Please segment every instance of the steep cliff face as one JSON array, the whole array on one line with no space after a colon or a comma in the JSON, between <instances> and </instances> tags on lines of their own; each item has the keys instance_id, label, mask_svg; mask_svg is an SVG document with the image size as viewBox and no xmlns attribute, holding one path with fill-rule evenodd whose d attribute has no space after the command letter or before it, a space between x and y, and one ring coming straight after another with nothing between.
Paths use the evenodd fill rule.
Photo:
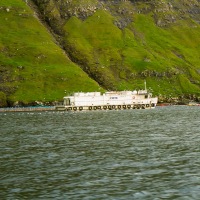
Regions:
<instances>
[{"instance_id":1,"label":"steep cliff face","mask_svg":"<svg viewBox=\"0 0 200 200\"><path fill-rule=\"evenodd\" d=\"M75 62L94 79L107 89L124 89L136 87L140 88L144 79L147 79L148 83L155 93L175 96L181 94L199 93L200 81L200 58L199 54L200 34L200 1L196 0L114 0L110 1L96 0L33 0L38 7L42 16L54 31L62 37L61 44L72 60Z\"/></svg>"},{"instance_id":2,"label":"steep cliff face","mask_svg":"<svg viewBox=\"0 0 200 200\"><path fill-rule=\"evenodd\" d=\"M48 29L41 24L35 12L34 12L21 0L1 0L0 5L0 107L5 106L19 104L37 104L37 102L46 102L46 103L58 100L62 100L63 96L71 92L79 90L80 91L88 91L101 90L98 84L93 80L68 58L64 51L58 46L51 34L47 31Z\"/></svg>"},{"instance_id":3,"label":"steep cliff face","mask_svg":"<svg viewBox=\"0 0 200 200\"><path fill-rule=\"evenodd\" d=\"M0 13L0 106L17 101L28 103L35 101L52 101L60 99L67 93L75 91L90 91L106 89L111 90L142 89L146 79L148 88L161 97L178 97L182 96L191 97L200 96L200 0L110 0L106 1L102 0L1 0Z\"/></svg>"}]
</instances>

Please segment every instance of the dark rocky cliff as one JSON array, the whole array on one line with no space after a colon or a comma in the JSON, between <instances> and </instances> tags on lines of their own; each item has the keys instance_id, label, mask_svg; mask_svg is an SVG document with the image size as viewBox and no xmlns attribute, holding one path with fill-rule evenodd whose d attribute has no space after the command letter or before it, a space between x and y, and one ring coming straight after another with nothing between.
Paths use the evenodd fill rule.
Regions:
<instances>
[{"instance_id":1,"label":"dark rocky cliff","mask_svg":"<svg viewBox=\"0 0 200 200\"><path fill-rule=\"evenodd\" d=\"M120 28L126 27L129 23L133 21L133 15L136 13L145 14L152 13L156 24L160 26L165 26L178 20L190 18L200 23L200 0L180 0L176 1L172 0L125 0L115 0L111 1L95 0L86 1L84 0L80 1L76 0L65 0L67 1L59 0L33 0L38 7L44 18L47 22L59 32L63 24L69 19L73 16L75 16L83 20L92 15L99 10L105 10L112 14L115 18L115 24Z\"/></svg>"}]
</instances>

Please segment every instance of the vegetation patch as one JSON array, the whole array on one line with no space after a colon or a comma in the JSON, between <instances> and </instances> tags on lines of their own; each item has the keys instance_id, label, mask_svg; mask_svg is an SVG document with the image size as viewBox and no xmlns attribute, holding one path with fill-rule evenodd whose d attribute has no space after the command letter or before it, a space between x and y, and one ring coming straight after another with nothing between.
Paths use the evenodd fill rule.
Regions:
<instances>
[{"instance_id":1,"label":"vegetation patch","mask_svg":"<svg viewBox=\"0 0 200 200\"><path fill-rule=\"evenodd\" d=\"M101 1L95 0L73 1L59 1L31 0L37 4L41 19L35 13L23 0L1 0L0 17L1 21L0 32L0 90L5 96L1 95L2 100L6 98L7 102L21 101L26 104L36 101L49 102L59 100L65 95L78 91L129 90L140 89L144 88L144 81L147 80L147 86L155 95L175 97L193 94L199 97L200 93L200 27L194 9L198 9L199 4L196 0L189 3L178 1L171 2L167 1ZM182 10L183 14L179 15Z\"/></svg>"},{"instance_id":2,"label":"vegetation patch","mask_svg":"<svg viewBox=\"0 0 200 200\"><path fill-rule=\"evenodd\" d=\"M0 87L2 92L5 93L10 102L20 101L26 104L36 101L42 101L46 102L51 101L61 100L63 96L69 93L79 91L102 91L101 87L93 80L79 67L71 61L69 59L63 50L56 44L54 39L44 26L35 18L34 14L26 4L19 0L10 1L4 0L0 3L4 6L0 11L1 24L0 29L0 69L1 73L0 78ZM1 96L1 100L4 101L5 97Z\"/></svg>"}]
</instances>

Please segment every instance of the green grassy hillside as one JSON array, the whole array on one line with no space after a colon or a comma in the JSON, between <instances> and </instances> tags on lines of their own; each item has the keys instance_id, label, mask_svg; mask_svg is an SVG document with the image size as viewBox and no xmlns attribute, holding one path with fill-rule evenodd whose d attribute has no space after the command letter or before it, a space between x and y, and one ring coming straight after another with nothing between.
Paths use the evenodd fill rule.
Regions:
<instances>
[{"instance_id":1,"label":"green grassy hillside","mask_svg":"<svg viewBox=\"0 0 200 200\"><path fill-rule=\"evenodd\" d=\"M46 22L58 33L58 26L54 24L59 24L59 28L65 49L71 59L77 63L95 80L107 89L115 90L138 89L143 87L144 80L146 80L148 87L152 89L155 94L160 96L173 97L183 96L188 97L192 95L200 96L200 28L199 21L200 5L199 1L193 0L189 2L180 0L173 1L169 0L153 0L145 1L141 0L133 1L110 1L84 0L64 1L65 3L54 1L33 0L37 5L42 15L45 16Z\"/></svg>"},{"instance_id":2,"label":"green grassy hillside","mask_svg":"<svg viewBox=\"0 0 200 200\"><path fill-rule=\"evenodd\" d=\"M25 103L36 101L51 101L60 100L66 94L76 91L92 91L103 90L99 85L108 90L128 90L140 89L144 87L144 80L146 80L148 89L152 90L154 95L158 95L160 98L183 97L190 98L195 96L200 97L200 18L200 2L196 0L187 1L155 0L119 1L81 0L65 1L49 0L29 0L29 6L22 0L1 0L0 7L0 82L0 104L6 104L6 101L11 102L21 101ZM37 19L35 11L40 13L39 17L43 24ZM38 8L30 7L32 1ZM50 28L44 26L45 22ZM59 46L63 47L63 51Z\"/></svg>"},{"instance_id":3,"label":"green grassy hillside","mask_svg":"<svg viewBox=\"0 0 200 200\"><path fill-rule=\"evenodd\" d=\"M14 102L19 101L26 104L31 102L38 101L48 102L49 101L62 100L63 96L75 91L95 91L102 90L97 83L90 78L88 76L81 68L69 60L64 51L57 45L56 45L53 37L35 16L34 12L21 0L1 0L0 7L0 85L0 102L1 106L5 106L7 101L11 103Z\"/></svg>"},{"instance_id":4,"label":"green grassy hillside","mask_svg":"<svg viewBox=\"0 0 200 200\"><path fill-rule=\"evenodd\" d=\"M187 21L178 21L166 28L160 28L155 24L151 14L146 15L142 14L135 14L133 22L123 29L119 29L113 22L114 18L106 11L99 10L93 15L82 21L75 17L71 17L64 26L65 33L66 48L72 58L76 58L79 63L86 63L89 69L88 71L93 72L93 77L107 88L117 89L119 90L143 87L144 78L147 80L148 86L152 88L155 94L160 94L170 96L175 96L183 94L199 94L200 90L200 59L199 55L200 49L200 25L191 20Z\"/></svg>"}]
</instances>

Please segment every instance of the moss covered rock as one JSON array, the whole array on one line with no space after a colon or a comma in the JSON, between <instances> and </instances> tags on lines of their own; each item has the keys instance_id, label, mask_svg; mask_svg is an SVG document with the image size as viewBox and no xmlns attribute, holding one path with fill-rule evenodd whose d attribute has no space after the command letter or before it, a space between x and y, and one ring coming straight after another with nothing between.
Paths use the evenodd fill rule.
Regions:
<instances>
[{"instance_id":1,"label":"moss covered rock","mask_svg":"<svg viewBox=\"0 0 200 200\"><path fill-rule=\"evenodd\" d=\"M0 107L6 107L7 105L7 98L5 94L6 93L4 93L0 91Z\"/></svg>"}]
</instances>

